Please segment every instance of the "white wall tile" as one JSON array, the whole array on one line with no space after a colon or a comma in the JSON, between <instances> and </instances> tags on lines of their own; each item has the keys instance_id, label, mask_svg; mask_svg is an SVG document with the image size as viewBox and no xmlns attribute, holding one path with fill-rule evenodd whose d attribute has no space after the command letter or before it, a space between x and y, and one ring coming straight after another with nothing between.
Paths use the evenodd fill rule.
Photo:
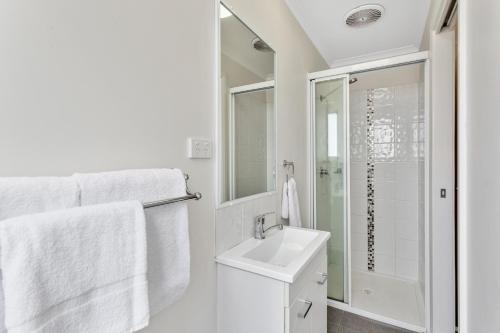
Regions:
<instances>
[{"instance_id":1,"label":"white wall tile","mask_svg":"<svg viewBox=\"0 0 500 333\"><path fill-rule=\"evenodd\" d=\"M395 216L396 220L403 220L408 222L409 223L417 223L418 219L418 207L416 202L412 202L403 200L399 200L395 202L395 205L396 211Z\"/></svg>"},{"instance_id":2,"label":"white wall tile","mask_svg":"<svg viewBox=\"0 0 500 333\"><path fill-rule=\"evenodd\" d=\"M376 181L394 181L395 179L395 164L392 162L379 162L375 164L375 177ZM366 169L365 172L366 174Z\"/></svg>"},{"instance_id":3,"label":"white wall tile","mask_svg":"<svg viewBox=\"0 0 500 333\"><path fill-rule=\"evenodd\" d=\"M423 122L419 113L419 98L418 83L392 87L375 89L374 140L375 176L374 188L375 192L375 271L407 278L416 279L418 274L419 258L419 242L423 242L423 219L419 218L423 211L423 163L422 156ZM357 244L367 239L359 234L367 234L366 212L367 208L366 195L359 195L367 192L366 173L366 132L362 133L366 128L366 91L362 94L356 90L351 97L351 131L355 128L355 143L351 148L354 157L351 161L351 229L356 235L353 239ZM353 267L366 264L366 260L360 256L367 254L359 249L353 251ZM365 139L358 138L365 134Z\"/></svg>"},{"instance_id":4,"label":"white wall tile","mask_svg":"<svg viewBox=\"0 0 500 333\"><path fill-rule=\"evenodd\" d=\"M396 181L396 196L399 200L408 201L416 203L418 203L418 183L416 179L415 177L415 179Z\"/></svg>"},{"instance_id":5,"label":"white wall tile","mask_svg":"<svg viewBox=\"0 0 500 333\"><path fill-rule=\"evenodd\" d=\"M242 242L243 238L243 228L242 205L236 205L216 210L216 256Z\"/></svg>"},{"instance_id":6,"label":"white wall tile","mask_svg":"<svg viewBox=\"0 0 500 333\"><path fill-rule=\"evenodd\" d=\"M414 260L410 260L397 258L396 261L396 274L400 277L407 278L405 279L417 280L418 276L418 261Z\"/></svg>"},{"instance_id":7,"label":"white wall tile","mask_svg":"<svg viewBox=\"0 0 500 333\"><path fill-rule=\"evenodd\" d=\"M351 213L357 215L362 215L366 214L367 210L367 203L366 198L360 197L362 196L352 196L351 194Z\"/></svg>"},{"instance_id":8,"label":"white wall tile","mask_svg":"<svg viewBox=\"0 0 500 333\"><path fill-rule=\"evenodd\" d=\"M379 254L375 256L375 272L384 274L393 275L395 274L395 263L394 256Z\"/></svg>"},{"instance_id":9,"label":"white wall tile","mask_svg":"<svg viewBox=\"0 0 500 333\"><path fill-rule=\"evenodd\" d=\"M396 242L396 248L397 258L403 259L414 260L418 260L418 242L414 240L402 239L397 239Z\"/></svg>"},{"instance_id":10,"label":"white wall tile","mask_svg":"<svg viewBox=\"0 0 500 333\"><path fill-rule=\"evenodd\" d=\"M366 175L367 177L366 164L364 163L356 162L352 162L350 166L350 172L351 181L358 180L364 181L364 186L366 183ZM366 185L365 187L365 192L366 190Z\"/></svg>"},{"instance_id":11,"label":"white wall tile","mask_svg":"<svg viewBox=\"0 0 500 333\"><path fill-rule=\"evenodd\" d=\"M367 271L367 259L368 253L365 251L360 251L352 250L351 253L351 260L352 268L353 270L362 271Z\"/></svg>"},{"instance_id":12,"label":"white wall tile","mask_svg":"<svg viewBox=\"0 0 500 333\"><path fill-rule=\"evenodd\" d=\"M417 223L408 223L407 221L401 220L397 220L396 223L397 238L411 240L418 241L419 232Z\"/></svg>"},{"instance_id":13,"label":"white wall tile","mask_svg":"<svg viewBox=\"0 0 500 333\"><path fill-rule=\"evenodd\" d=\"M216 212L216 255L217 255L229 249L254 236L255 224L255 216L262 214L272 212L274 213L266 217L266 227L275 224L280 221L276 213L276 195L272 195L217 209Z\"/></svg>"},{"instance_id":14,"label":"white wall tile","mask_svg":"<svg viewBox=\"0 0 500 333\"><path fill-rule=\"evenodd\" d=\"M393 256L395 255L395 238L394 225L392 221L384 220L378 220L376 222L374 234L375 234L375 255L381 254Z\"/></svg>"},{"instance_id":15,"label":"white wall tile","mask_svg":"<svg viewBox=\"0 0 500 333\"><path fill-rule=\"evenodd\" d=\"M366 233L367 231L367 218L366 214L364 215L351 215L351 228L352 232L362 233Z\"/></svg>"},{"instance_id":16,"label":"white wall tile","mask_svg":"<svg viewBox=\"0 0 500 333\"><path fill-rule=\"evenodd\" d=\"M395 205L395 201L393 200L378 199L377 193L375 193L375 220L381 219L393 219L394 217Z\"/></svg>"},{"instance_id":17,"label":"white wall tile","mask_svg":"<svg viewBox=\"0 0 500 333\"><path fill-rule=\"evenodd\" d=\"M351 239L352 241L352 250L355 251L360 251L367 252L367 234L365 233L352 233Z\"/></svg>"},{"instance_id":18,"label":"white wall tile","mask_svg":"<svg viewBox=\"0 0 500 333\"><path fill-rule=\"evenodd\" d=\"M392 181L388 181L380 180L377 177L377 173L375 173L375 180L374 184L375 194L376 199L390 200L394 200L396 197L395 192L395 188L396 184Z\"/></svg>"},{"instance_id":19,"label":"white wall tile","mask_svg":"<svg viewBox=\"0 0 500 333\"><path fill-rule=\"evenodd\" d=\"M352 196L363 198L366 198L367 191L366 182L366 175L364 180L358 179L352 180L350 185L351 195Z\"/></svg>"}]
</instances>

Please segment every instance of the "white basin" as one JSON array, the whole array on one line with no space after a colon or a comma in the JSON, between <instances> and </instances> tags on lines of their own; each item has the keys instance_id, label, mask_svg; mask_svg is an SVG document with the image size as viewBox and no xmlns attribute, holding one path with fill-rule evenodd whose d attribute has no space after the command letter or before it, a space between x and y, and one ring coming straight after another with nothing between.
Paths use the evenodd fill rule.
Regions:
<instances>
[{"instance_id":1,"label":"white basin","mask_svg":"<svg viewBox=\"0 0 500 333\"><path fill-rule=\"evenodd\" d=\"M276 232L267 238L262 242L244 255L244 257L255 260L281 266L286 266L300 255L307 246L317 237L316 233L308 231L304 229L285 228L280 232Z\"/></svg>"},{"instance_id":2,"label":"white basin","mask_svg":"<svg viewBox=\"0 0 500 333\"><path fill-rule=\"evenodd\" d=\"M330 237L330 233L316 230L299 228L285 227L281 230L275 230L270 232L263 241L252 238L219 255L216 259L218 263L230 266L291 283L293 282L295 278L309 262Z\"/></svg>"}]
</instances>

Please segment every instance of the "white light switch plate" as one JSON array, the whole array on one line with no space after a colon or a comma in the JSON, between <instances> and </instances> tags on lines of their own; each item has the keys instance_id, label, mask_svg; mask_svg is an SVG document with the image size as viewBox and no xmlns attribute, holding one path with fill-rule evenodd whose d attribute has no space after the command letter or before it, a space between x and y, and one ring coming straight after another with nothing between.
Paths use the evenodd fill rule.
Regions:
<instances>
[{"instance_id":1,"label":"white light switch plate","mask_svg":"<svg viewBox=\"0 0 500 333\"><path fill-rule=\"evenodd\" d=\"M212 156L212 145L211 141L207 139L195 138L188 138L188 158L197 159L210 159Z\"/></svg>"}]
</instances>

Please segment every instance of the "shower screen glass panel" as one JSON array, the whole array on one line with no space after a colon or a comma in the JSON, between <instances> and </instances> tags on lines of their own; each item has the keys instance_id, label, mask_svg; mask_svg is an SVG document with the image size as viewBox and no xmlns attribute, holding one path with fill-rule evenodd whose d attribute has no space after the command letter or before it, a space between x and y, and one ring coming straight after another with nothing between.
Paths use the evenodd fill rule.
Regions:
<instances>
[{"instance_id":1,"label":"shower screen glass panel","mask_svg":"<svg viewBox=\"0 0 500 333\"><path fill-rule=\"evenodd\" d=\"M315 224L317 229L331 232L332 236L327 244L328 258L328 297L340 301L347 301L347 296L345 283L347 270L346 261L346 192L346 172L345 167L346 163L346 86L347 78L344 77L330 80L315 82L313 89L315 112L315 212Z\"/></svg>"}]
</instances>

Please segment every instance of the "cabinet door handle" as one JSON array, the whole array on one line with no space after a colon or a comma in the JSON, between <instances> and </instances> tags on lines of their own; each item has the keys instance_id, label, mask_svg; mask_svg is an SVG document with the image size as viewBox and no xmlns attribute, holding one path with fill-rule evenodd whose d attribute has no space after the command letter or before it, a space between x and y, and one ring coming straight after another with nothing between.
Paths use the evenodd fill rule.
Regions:
<instances>
[{"instance_id":1,"label":"cabinet door handle","mask_svg":"<svg viewBox=\"0 0 500 333\"><path fill-rule=\"evenodd\" d=\"M328 274L324 273L319 274L321 275L321 280L316 282L320 285L323 285L328 279Z\"/></svg>"},{"instance_id":2,"label":"cabinet door handle","mask_svg":"<svg viewBox=\"0 0 500 333\"><path fill-rule=\"evenodd\" d=\"M306 318L312 306L312 302L308 300L300 300L303 302L307 305L307 308L304 314L299 314L298 316L304 319Z\"/></svg>"}]
</instances>

